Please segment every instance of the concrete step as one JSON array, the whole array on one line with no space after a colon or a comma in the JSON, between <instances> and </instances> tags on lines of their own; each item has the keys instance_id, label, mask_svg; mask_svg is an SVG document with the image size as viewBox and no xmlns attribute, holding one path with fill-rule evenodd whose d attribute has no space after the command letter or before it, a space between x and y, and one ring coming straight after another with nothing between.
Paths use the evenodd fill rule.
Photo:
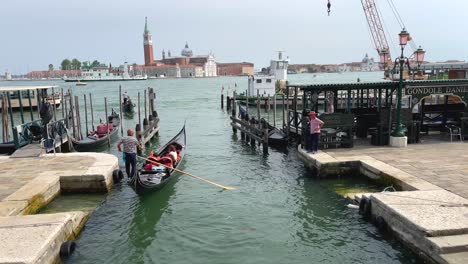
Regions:
<instances>
[{"instance_id":1,"label":"concrete step","mask_svg":"<svg viewBox=\"0 0 468 264\"><path fill-rule=\"evenodd\" d=\"M468 252L459 252L461 253L457 253L443 254L441 256L442 260L446 261L446 263L453 264L464 264L468 263Z\"/></svg>"},{"instance_id":2,"label":"concrete step","mask_svg":"<svg viewBox=\"0 0 468 264\"><path fill-rule=\"evenodd\" d=\"M460 235L445 236L435 237L429 237L425 238L430 242L430 247L434 249L439 254L445 254L452 253L467 252L468 255L468 234L464 234ZM468 260L467 262L464 263L468 263Z\"/></svg>"}]
</instances>

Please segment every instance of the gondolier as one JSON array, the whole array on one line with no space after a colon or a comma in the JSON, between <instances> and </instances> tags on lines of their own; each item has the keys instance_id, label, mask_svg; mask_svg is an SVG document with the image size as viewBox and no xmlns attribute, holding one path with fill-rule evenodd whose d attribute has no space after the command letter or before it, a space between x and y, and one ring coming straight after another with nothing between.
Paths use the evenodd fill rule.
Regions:
<instances>
[{"instance_id":1,"label":"gondolier","mask_svg":"<svg viewBox=\"0 0 468 264\"><path fill-rule=\"evenodd\" d=\"M142 147L141 145L135 137L133 137L134 133L133 129L128 129L127 132L127 136L123 137L119 143L117 145L118 151L122 151L121 145L123 145L123 151L125 158L125 167L127 175L130 179L135 175L137 162L136 158L136 154L137 148L141 149Z\"/></svg>"}]
</instances>

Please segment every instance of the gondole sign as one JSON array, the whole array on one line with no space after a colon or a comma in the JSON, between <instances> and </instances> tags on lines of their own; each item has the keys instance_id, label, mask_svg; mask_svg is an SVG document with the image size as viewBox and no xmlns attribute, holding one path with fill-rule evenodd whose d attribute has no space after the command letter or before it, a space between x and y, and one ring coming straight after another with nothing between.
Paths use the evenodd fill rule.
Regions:
<instances>
[{"instance_id":1,"label":"gondole sign","mask_svg":"<svg viewBox=\"0 0 468 264\"><path fill-rule=\"evenodd\" d=\"M423 96L439 94L453 94L461 96L463 96L468 93L468 84L464 84L460 85L447 85L425 86L405 86L404 91L405 95L409 95L416 96L418 97Z\"/></svg>"},{"instance_id":2,"label":"gondole sign","mask_svg":"<svg viewBox=\"0 0 468 264\"><path fill-rule=\"evenodd\" d=\"M404 91L405 95L411 95L413 103L414 104L418 103L421 99L432 94L433 95L439 94L439 95L443 94L450 95L458 95L463 101L468 93L468 84L464 84L446 85L436 85L420 86L416 86L406 85Z\"/></svg>"}]
</instances>

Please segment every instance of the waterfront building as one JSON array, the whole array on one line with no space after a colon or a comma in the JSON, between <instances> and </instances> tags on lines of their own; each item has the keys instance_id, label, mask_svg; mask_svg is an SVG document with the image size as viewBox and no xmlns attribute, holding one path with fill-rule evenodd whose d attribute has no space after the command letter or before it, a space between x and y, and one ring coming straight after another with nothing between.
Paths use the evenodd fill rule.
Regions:
<instances>
[{"instance_id":1,"label":"waterfront building","mask_svg":"<svg viewBox=\"0 0 468 264\"><path fill-rule=\"evenodd\" d=\"M135 65L135 70L151 77L166 77L181 78L190 77L212 77L217 76L217 67L214 56L211 52L207 55L194 55L194 54L187 41L179 56L171 56L170 49L168 52L167 57L164 48L162 51L162 60L155 60L153 56L153 45L152 36L148 28L146 17L143 37L144 57L145 65Z\"/></svg>"},{"instance_id":2,"label":"waterfront building","mask_svg":"<svg viewBox=\"0 0 468 264\"><path fill-rule=\"evenodd\" d=\"M254 74L254 64L249 62L240 62L236 63L217 63L217 75L220 76L249 76Z\"/></svg>"}]
</instances>

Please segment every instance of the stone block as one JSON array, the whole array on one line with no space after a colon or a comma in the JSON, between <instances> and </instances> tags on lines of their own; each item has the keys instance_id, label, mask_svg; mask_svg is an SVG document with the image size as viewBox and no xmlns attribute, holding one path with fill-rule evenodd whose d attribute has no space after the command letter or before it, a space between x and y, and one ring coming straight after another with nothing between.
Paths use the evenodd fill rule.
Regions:
<instances>
[{"instance_id":1,"label":"stone block","mask_svg":"<svg viewBox=\"0 0 468 264\"><path fill-rule=\"evenodd\" d=\"M389 145L393 147L399 147L397 148L407 147L407 137L396 137L390 136L390 141Z\"/></svg>"}]
</instances>

